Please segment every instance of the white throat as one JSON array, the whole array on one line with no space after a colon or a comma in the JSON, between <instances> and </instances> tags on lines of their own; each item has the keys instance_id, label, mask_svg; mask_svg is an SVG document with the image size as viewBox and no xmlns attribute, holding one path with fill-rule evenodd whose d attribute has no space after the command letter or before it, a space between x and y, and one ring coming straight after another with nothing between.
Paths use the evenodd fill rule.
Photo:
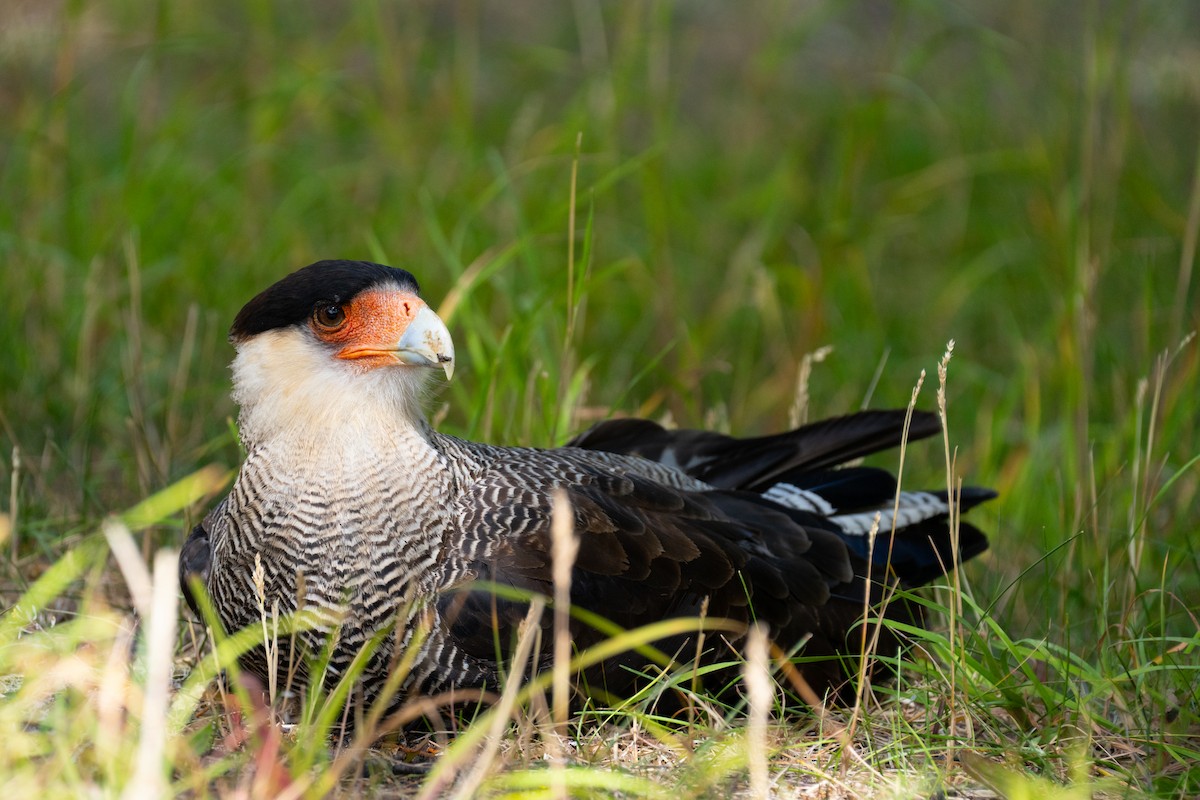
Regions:
<instances>
[{"instance_id":1,"label":"white throat","mask_svg":"<svg viewBox=\"0 0 1200 800\"><path fill-rule=\"evenodd\" d=\"M240 437L249 452L262 445L290 441L301 447L350 445L404 435L424 436L428 430L422 410L429 374L424 368L407 366L368 368L338 358L299 327L265 332L237 344L237 354L233 362L233 398L240 408L239 419Z\"/></svg>"}]
</instances>

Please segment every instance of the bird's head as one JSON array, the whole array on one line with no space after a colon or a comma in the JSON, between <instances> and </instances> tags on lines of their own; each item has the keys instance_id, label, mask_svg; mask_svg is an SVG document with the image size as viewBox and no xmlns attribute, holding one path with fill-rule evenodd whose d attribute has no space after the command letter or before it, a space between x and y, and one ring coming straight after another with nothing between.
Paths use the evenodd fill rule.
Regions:
<instances>
[{"instance_id":1,"label":"bird's head","mask_svg":"<svg viewBox=\"0 0 1200 800\"><path fill-rule=\"evenodd\" d=\"M453 343L445 325L420 297L416 279L407 271L368 262L321 261L296 271L257 295L241 309L230 330L230 339L238 351L233 364L235 400L241 408L242 437L249 442L287 431L319 437L334 424L377 424L380 419L419 419L424 390L434 369L441 369L449 379L454 367Z\"/></svg>"}]
</instances>

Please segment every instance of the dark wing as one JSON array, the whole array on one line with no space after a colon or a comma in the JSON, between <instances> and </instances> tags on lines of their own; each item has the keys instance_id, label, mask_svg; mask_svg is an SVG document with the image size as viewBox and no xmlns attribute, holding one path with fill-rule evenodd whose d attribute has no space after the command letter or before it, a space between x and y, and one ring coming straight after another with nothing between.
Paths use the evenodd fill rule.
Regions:
<instances>
[{"instance_id":1,"label":"dark wing","mask_svg":"<svg viewBox=\"0 0 1200 800\"><path fill-rule=\"evenodd\" d=\"M203 619L202 615L190 585L192 580L199 580L201 584L207 586L211 564L211 552L209 532L205 525L207 518L192 529L181 551L178 564L180 585L187 604L198 618Z\"/></svg>"},{"instance_id":2,"label":"dark wing","mask_svg":"<svg viewBox=\"0 0 1200 800\"><path fill-rule=\"evenodd\" d=\"M872 410L816 422L787 432L760 437L738 438L714 432L694 430L668 430L650 420L629 418L601 422L569 442L566 446L617 453L638 455L650 460L674 466L691 476L717 487L762 491L772 484L809 471L825 469L899 445L904 437L905 410ZM936 434L940 429L937 415L914 410L907 435L908 440L916 441Z\"/></svg>"},{"instance_id":3,"label":"dark wing","mask_svg":"<svg viewBox=\"0 0 1200 800\"><path fill-rule=\"evenodd\" d=\"M698 616L707 597L707 615L746 624L753 619L764 621L776 635L798 639L804 632L823 637L817 610L855 579L846 546L826 525L807 526L756 494L721 490L698 492L673 489L632 473L620 474L587 462L587 454L574 451L513 451L513 461L481 477L458 501L456 513L469 576L552 597L551 489L562 485L570 499L579 548L572 576L572 603L628 629L669 618ZM504 660L527 605L476 591L448 593L439 600L443 618L456 645L476 659ZM584 675L590 685L618 695L627 694L634 683L631 671L646 662L629 652ZM581 650L606 638L582 622L572 625L574 647ZM687 647L687 636L656 644L671 655ZM828 650L844 651L845 629L826 645ZM713 657L726 661L731 655L727 648ZM741 635L724 637L735 646Z\"/></svg>"},{"instance_id":4,"label":"dark wing","mask_svg":"<svg viewBox=\"0 0 1200 800\"><path fill-rule=\"evenodd\" d=\"M831 522L853 554L890 568L907 586L918 586L943 576L955 563L948 522L949 503L946 491L897 493L897 479L886 470L869 467L835 467L853 459L898 445L905 437L906 410L867 411L813 423L785 433L744 439L705 431L666 429L646 419L618 419L600 423L571 442L571 446L614 453L633 454L679 469L712 485L759 493L776 504L788 508L802 525L820 524L818 517ZM959 561L965 561L988 549L986 535L963 521L956 544ZM931 412L913 411L907 434L909 440L925 439L941 430L938 418ZM992 490L965 486L957 500L960 513L997 495ZM876 510L881 511L880 537L872 548L867 535Z\"/></svg>"}]
</instances>

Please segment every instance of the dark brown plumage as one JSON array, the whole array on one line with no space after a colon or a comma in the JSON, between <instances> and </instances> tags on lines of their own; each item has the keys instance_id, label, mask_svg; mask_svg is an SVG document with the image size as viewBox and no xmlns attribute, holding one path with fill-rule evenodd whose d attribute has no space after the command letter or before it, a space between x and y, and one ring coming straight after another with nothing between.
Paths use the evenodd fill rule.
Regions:
<instances>
[{"instance_id":1,"label":"dark brown plumage","mask_svg":"<svg viewBox=\"0 0 1200 800\"><path fill-rule=\"evenodd\" d=\"M359 262L321 262L292 274L250 301L233 324L235 396L247 458L230 493L194 531L183 549L180 575L200 578L226 629L258 624L259 612L252 571L261 562L269 610L311 612L318 624L300 637L305 650L318 652L337 629L327 680L339 676L371 637L388 630L361 678L364 695L373 697L402 655L416 655L401 692L497 685L527 603L479 587L491 584L548 596L553 595L550 521L553 491L562 488L570 502L579 549L572 575L572 602L624 628L705 612L742 627L708 639L704 663L730 661L751 621L761 621L784 650L807 640L799 655L828 657L801 671L819 692L836 692L852 671L865 592L878 602L885 581L913 587L937 578L953 563L945 493L897 492L894 478L882 469L838 466L901 442L904 411L861 412L776 435L742 439L701 431L669 431L647 420L612 420L555 449L503 448L463 441L431 430L420 408L429 366L449 371L455 363L448 331L418 297L416 281L405 271ZM624 652L579 675L581 694L626 696L644 682L645 658ZM965 522L960 529L959 554L968 559L987 548L985 536ZM580 650L603 640L607 634L573 620L573 644ZM924 438L938 431L936 417L918 412L911 417L910 439ZM667 654L693 655L696 644L691 634L656 643ZM866 532L876 508L884 513L872 566ZM909 604L892 603L887 615L911 623L919 617ZM962 510L994 496L988 490L966 489ZM260 674L266 669L260 652L245 659ZM898 641L885 634L880 650L894 653Z\"/></svg>"}]
</instances>

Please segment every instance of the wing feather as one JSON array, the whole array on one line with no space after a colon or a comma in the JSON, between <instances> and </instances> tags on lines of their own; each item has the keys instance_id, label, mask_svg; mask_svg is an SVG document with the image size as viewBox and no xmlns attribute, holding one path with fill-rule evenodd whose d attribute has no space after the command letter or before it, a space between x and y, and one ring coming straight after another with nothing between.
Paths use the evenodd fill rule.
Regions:
<instances>
[{"instance_id":1,"label":"wing feather","mask_svg":"<svg viewBox=\"0 0 1200 800\"><path fill-rule=\"evenodd\" d=\"M782 629L803 616L799 609L827 602L833 588L853 576L848 549L824 531L813 532L756 495L722 490L692 491L669 487L633 473L618 474L574 451L521 451L525 464L505 463L503 468L486 471L464 491L454 511L462 535L480 544L468 550L480 554L463 568L464 574L531 592L552 595L551 492L557 486L566 489L580 546L572 573L572 602L629 629L657 620L697 614L707 597L709 615L747 623L756 618ZM489 632L495 623L518 620L523 612L498 598L457 599L447 626L451 639L474 657L495 657L496 636ZM575 646L583 647L603 637L581 623L573 623ZM510 504L524 508L520 527L510 523L517 516L504 508ZM687 638L662 644L673 653ZM613 672L606 669L605 684L613 688Z\"/></svg>"}]
</instances>

